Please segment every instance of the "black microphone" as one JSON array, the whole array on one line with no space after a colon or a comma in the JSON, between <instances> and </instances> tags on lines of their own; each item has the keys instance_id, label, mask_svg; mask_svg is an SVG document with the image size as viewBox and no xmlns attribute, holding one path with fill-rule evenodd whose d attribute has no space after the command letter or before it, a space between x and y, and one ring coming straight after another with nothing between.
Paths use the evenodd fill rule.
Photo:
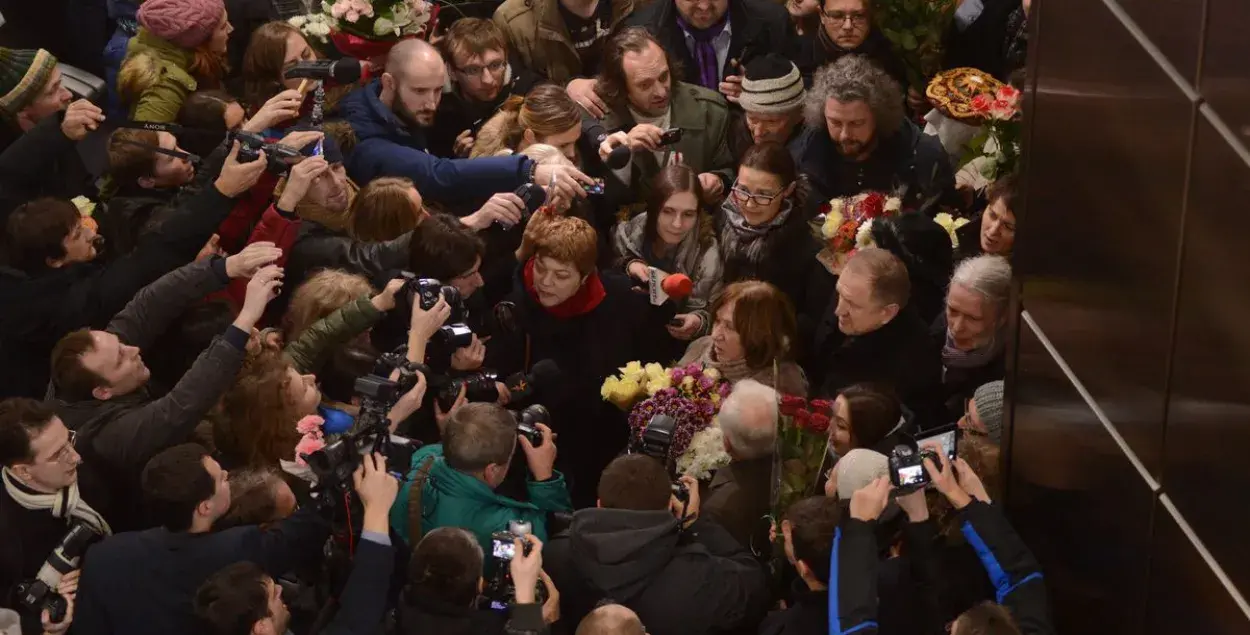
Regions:
<instances>
[{"instance_id":1,"label":"black microphone","mask_svg":"<svg viewBox=\"0 0 1250 635\"><path fill-rule=\"evenodd\" d=\"M549 359L544 359L536 362L529 373L519 372L508 377L505 383L511 394L510 403L514 403L532 396L534 392L546 385L550 385L559 380L561 373L559 366L553 361Z\"/></svg>"},{"instance_id":2,"label":"black microphone","mask_svg":"<svg viewBox=\"0 0 1250 635\"><path fill-rule=\"evenodd\" d=\"M632 157L632 153L628 145L620 145L612 149L604 163L611 169L622 169L628 165Z\"/></svg>"},{"instance_id":3,"label":"black microphone","mask_svg":"<svg viewBox=\"0 0 1250 635\"><path fill-rule=\"evenodd\" d=\"M354 84L360 80L362 74L362 70L359 60L352 58L346 58L338 60L321 60L296 63L284 72L284 79L297 79L302 78L318 80L331 80L340 85Z\"/></svg>"},{"instance_id":4,"label":"black microphone","mask_svg":"<svg viewBox=\"0 0 1250 635\"><path fill-rule=\"evenodd\" d=\"M608 136L608 132L598 120L584 118L582 124L582 136L590 141L596 153L599 147ZM604 162L610 169L622 169L629 164L632 154L627 144L613 148Z\"/></svg>"}]
</instances>

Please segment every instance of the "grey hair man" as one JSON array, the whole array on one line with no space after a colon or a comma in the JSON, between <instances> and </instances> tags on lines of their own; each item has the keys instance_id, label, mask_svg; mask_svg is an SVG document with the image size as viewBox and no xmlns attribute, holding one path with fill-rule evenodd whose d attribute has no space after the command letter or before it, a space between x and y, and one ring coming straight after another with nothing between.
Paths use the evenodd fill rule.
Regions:
<instances>
[{"instance_id":1,"label":"grey hair man","mask_svg":"<svg viewBox=\"0 0 1250 635\"><path fill-rule=\"evenodd\" d=\"M748 379L737 382L716 418L723 433L725 449L732 459L730 464L716 471L703 497L702 512L720 524L743 545L760 544L766 534L760 535L760 518L767 514L770 502L772 459L776 436L779 395L774 389L755 380Z\"/></svg>"},{"instance_id":2,"label":"grey hair man","mask_svg":"<svg viewBox=\"0 0 1250 635\"><path fill-rule=\"evenodd\" d=\"M613 603L600 606L586 616L578 626L575 635L646 635L646 630L635 612L623 605Z\"/></svg>"},{"instance_id":3,"label":"grey hair man","mask_svg":"<svg viewBox=\"0 0 1250 635\"><path fill-rule=\"evenodd\" d=\"M954 191L954 175L950 160L937 138L926 135L905 117L902 92L894 79L867 58L848 54L817 72L805 102L806 131L800 145L800 171L810 178L818 201L854 195L864 191L901 192L904 208L918 208Z\"/></svg>"},{"instance_id":4,"label":"grey hair man","mask_svg":"<svg viewBox=\"0 0 1250 635\"><path fill-rule=\"evenodd\" d=\"M964 261L957 266L948 287L945 311L933 329L933 335L941 341L944 392L948 416L953 419L963 414L965 405L975 389L985 383L1003 378L1005 374L1005 335L1013 271L1005 258L993 255L981 255Z\"/></svg>"}]
</instances>

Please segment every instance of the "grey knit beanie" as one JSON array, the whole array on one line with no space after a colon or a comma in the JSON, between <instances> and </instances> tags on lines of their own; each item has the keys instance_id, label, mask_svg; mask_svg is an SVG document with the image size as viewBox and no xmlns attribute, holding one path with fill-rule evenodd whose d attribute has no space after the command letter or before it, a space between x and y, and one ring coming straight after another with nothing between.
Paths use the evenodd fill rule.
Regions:
<instances>
[{"instance_id":1,"label":"grey knit beanie","mask_svg":"<svg viewBox=\"0 0 1250 635\"><path fill-rule=\"evenodd\" d=\"M973 399L979 420L986 427L988 438L997 444L1001 442L1001 437L1003 417L1004 383L1001 379L982 385L974 391Z\"/></svg>"},{"instance_id":2,"label":"grey knit beanie","mask_svg":"<svg viewBox=\"0 0 1250 635\"><path fill-rule=\"evenodd\" d=\"M769 53L748 62L744 69L741 94L738 102L744 111L765 114L785 113L794 110L802 105L805 93L802 77L798 69L791 61L776 53Z\"/></svg>"}]
</instances>

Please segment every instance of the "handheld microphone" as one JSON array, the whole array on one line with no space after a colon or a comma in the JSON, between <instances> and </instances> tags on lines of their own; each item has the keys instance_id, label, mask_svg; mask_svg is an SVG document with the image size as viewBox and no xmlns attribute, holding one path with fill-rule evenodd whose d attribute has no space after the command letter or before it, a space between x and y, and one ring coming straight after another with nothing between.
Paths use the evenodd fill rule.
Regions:
<instances>
[{"instance_id":1,"label":"handheld microphone","mask_svg":"<svg viewBox=\"0 0 1250 635\"><path fill-rule=\"evenodd\" d=\"M507 378L505 384L511 394L510 403L514 403L532 396L536 390L540 390L543 386L552 384L559 380L561 372L557 363L549 359L543 359L536 362L528 374L521 372L516 373Z\"/></svg>"},{"instance_id":2,"label":"handheld microphone","mask_svg":"<svg viewBox=\"0 0 1250 635\"><path fill-rule=\"evenodd\" d=\"M322 60L298 62L284 71L284 79L297 79L330 80L341 85L349 85L360 81L362 70L359 60L352 58L345 58L337 60Z\"/></svg>"},{"instance_id":3,"label":"handheld microphone","mask_svg":"<svg viewBox=\"0 0 1250 635\"><path fill-rule=\"evenodd\" d=\"M608 135L607 129L597 120L584 118L582 124L582 134L592 145L596 152ZM622 145L614 147L604 162L610 169L621 169L628 165L632 155L628 146Z\"/></svg>"},{"instance_id":4,"label":"handheld microphone","mask_svg":"<svg viewBox=\"0 0 1250 635\"><path fill-rule=\"evenodd\" d=\"M686 274L678 273L665 277L661 282L661 288L663 292L673 299L679 300L689 296L692 292L693 288L693 284L690 278Z\"/></svg>"},{"instance_id":5,"label":"handheld microphone","mask_svg":"<svg viewBox=\"0 0 1250 635\"><path fill-rule=\"evenodd\" d=\"M632 153L628 145L620 145L612 149L604 163L611 169L621 169L627 166L632 158Z\"/></svg>"}]
</instances>

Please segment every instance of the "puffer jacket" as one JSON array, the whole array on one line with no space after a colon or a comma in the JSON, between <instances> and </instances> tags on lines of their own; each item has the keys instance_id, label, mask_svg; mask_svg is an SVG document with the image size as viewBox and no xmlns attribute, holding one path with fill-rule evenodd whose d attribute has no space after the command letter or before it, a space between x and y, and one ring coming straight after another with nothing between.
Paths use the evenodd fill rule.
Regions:
<instances>
[{"instance_id":1,"label":"puffer jacket","mask_svg":"<svg viewBox=\"0 0 1250 635\"><path fill-rule=\"evenodd\" d=\"M117 82L132 73L150 76L152 82L139 82L146 85L138 95L130 95L129 110L130 118L139 121L167 123L175 121L183 103L189 95L197 89L198 85L189 70L194 56L193 52L155 36L144 28L140 28L137 34L129 42L125 59L122 63Z\"/></svg>"}]
</instances>

